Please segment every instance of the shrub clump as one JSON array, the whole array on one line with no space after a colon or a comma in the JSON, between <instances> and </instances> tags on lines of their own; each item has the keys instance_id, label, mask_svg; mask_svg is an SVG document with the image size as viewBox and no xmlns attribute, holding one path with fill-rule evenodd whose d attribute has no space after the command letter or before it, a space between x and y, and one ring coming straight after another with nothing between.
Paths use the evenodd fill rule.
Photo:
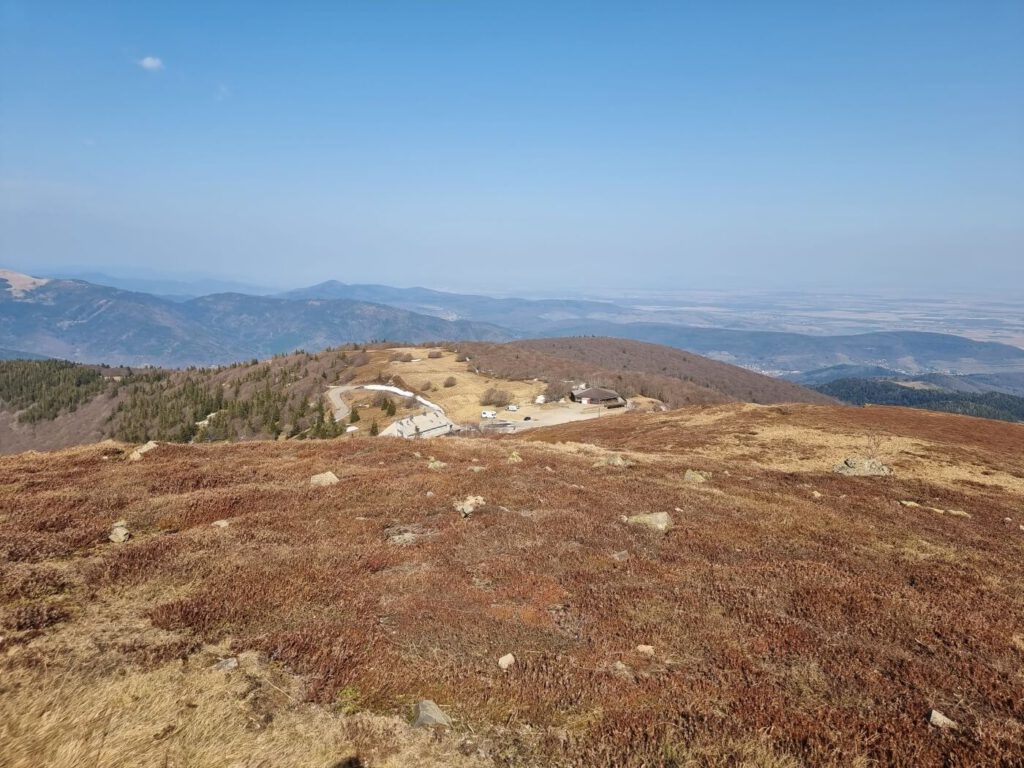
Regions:
<instances>
[{"instance_id":1,"label":"shrub clump","mask_svg":"<svg viewBox=\"0 0 1024 768\"><path fill-rule=\"evenodd\" d=\"M5 625L10 629L17 631L39 630L65 620L69 617L67 610L59 606L38 602L26 602L16 607L6 620Z\"/></svg>"},{"instance_id":2,"label":"shrub clump","mask_svg":"<svg viewBox=\"0 0 1024 768\"><path fill-rule=\"evenodd\" d=\"M504 407L511 403L512 397L508 391L492 387L484 392L480 399L480 404L486 406Z\"/></svg>"}]
</instances>

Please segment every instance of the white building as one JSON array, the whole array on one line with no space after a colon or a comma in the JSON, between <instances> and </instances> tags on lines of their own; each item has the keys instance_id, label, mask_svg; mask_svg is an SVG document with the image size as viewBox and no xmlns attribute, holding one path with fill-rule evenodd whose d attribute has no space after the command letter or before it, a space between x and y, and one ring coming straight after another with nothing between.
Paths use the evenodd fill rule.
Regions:
<instances>
[{"instance_id":1,"label":"white building","mask_svg":"<svg viewBox=\"0 0 1024 768\"><path fill-rule=\"evenodd\" d=\"M428 411L423 413L407 417L394 422L379 433L383 436L392 436L412 439L417 438L427 438L441 436L456 431L457 426L442 413L434 411Z\"/></svg>"}]
</instances>

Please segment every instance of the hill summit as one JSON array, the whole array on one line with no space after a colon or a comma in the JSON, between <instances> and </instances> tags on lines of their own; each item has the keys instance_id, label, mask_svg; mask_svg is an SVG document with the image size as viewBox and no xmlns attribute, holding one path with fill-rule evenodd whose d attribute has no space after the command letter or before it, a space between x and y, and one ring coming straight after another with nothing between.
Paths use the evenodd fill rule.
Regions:
<instances>
[{"instance_id":1,"label":"hill summit","mask_svg":"<svg viewBox=\"0 0 1024 768\"><path fill-rule=\"evenodd\" d=\"M1021 593L1024 582L1024 475L1019 462L1024 426L901 409L734 403L594 419L490 439L415 441L395 439L140 446L109 442L55 453L0 457L0 614L4 625L0 733L7 765L98 764L230 765L246 759L279 765L452 766L1012 764L1023 751Z\"/></svg>"}]
</instances>

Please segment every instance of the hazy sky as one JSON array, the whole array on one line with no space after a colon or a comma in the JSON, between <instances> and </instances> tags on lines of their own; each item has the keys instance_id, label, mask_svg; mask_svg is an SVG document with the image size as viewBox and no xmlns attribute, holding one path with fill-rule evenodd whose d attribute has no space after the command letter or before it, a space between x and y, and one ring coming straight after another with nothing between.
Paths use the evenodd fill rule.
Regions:
<instances>
[{"instance_id":1,"label":"hazy sky","mask_svg":"<svg viewBox=\"0 0 1024 768\"><path fill-rule=\"evenodd\" d=\"M886 2L539 2L338 0L331 2L0 2L0 265L38 273L71 269L208 273L252 282L293 286L325 279L455 288L658 288L795 288L1024 291L1024 1Z\"/></svg>"}]
</instances>

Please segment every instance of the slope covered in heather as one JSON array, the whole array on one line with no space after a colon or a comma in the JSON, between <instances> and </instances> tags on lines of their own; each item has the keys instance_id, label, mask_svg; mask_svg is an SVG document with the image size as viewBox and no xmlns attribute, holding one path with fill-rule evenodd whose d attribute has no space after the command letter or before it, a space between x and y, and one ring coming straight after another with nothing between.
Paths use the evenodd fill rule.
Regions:
<instances>
[{"instance_id":1,"label":"slope covered in heather","mask_svg":"<svg viewBox=\"0 0 1024 768\"><path fill-rule=\"evenodd\" d=\"M54 763L114 766L127 754L135 764L225 765L258 758L280 766L515 765L1011 765L1023 751L1024 602L1024 473L1019 462L1024 426L901 409L729 404L657 414L635 414L536 430L525 439L355 440L217 445L162 445L131 462L131 446L108 444L54 453L0 457L0 668L0 736L8 766ZM413 704L423 698L438 702L454 723L432 737L409 726ZM892 468L886 477L836 475L833 466L851 456L869 457ZM630 515L663 514L665 531L629 522ZM120 545L107 539L113 523L122 521L132 537ZM929 725L933 709L954 721L956 729ZM310 477L332 471L339 482L315 488Z\"/></svg>"}]
</instances>

